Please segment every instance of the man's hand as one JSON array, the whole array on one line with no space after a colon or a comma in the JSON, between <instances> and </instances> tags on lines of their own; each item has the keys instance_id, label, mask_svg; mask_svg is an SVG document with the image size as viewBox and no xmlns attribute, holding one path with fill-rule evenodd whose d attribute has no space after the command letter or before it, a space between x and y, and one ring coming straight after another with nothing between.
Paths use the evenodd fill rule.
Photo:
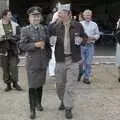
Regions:
<instances>
[{"instance_id":1,"label":"man's hand","mask_svg":"<svg viewBox=\"0 0 120 120\"><path fill-rule=\"evenodd\" d=\"M44 49L45 45L45 42L43 41L38 41L40 42L36 42L35 45L38 49L39 48Z\"/></svg>"},{"instance_id":2,"label":"man's hand","mask_svg":"<svg viewBox=\"0 0 120 120\"><path fill-rule=\"evenodd\" d=\"M87 43L91 43L95 42L96 39L93 37L88 37L87 42Z\"/></svg>"},{"instance_id":3,"label":"man's hand","mask_svg":"<svg viewBox=\"0 0 120 120\"><path fill-rule=\"evenodd\" d=\"M80 45L82 43L83 39L84 38L76 36L75 39L75 45Z\"/></svg>"},{"instance_id":4,"label":"man's hand","mask_svg":"<svg viewBox=\"0 0 120 120\"><path fill-rule=\"evenodd\" d=\"M50 39L50 44L53 46L56 44L57 36L51 36Z\"/></svg>"}]
</instances>

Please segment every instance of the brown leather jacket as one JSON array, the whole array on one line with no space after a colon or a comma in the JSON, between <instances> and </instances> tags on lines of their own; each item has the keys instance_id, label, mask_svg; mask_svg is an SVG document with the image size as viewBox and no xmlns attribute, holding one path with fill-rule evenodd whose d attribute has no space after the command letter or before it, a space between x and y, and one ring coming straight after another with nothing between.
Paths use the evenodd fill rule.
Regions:
<instances>
[{"instance_id":1,"label":"brown leather jacket","mask_svg":"<svg viewBox=\"0 0 120 120\"><path fill-rule=\"evenodd\" d=\"M55 49L55 53L56 61L59 62L63 62L64 60L64 56L65 58L64 53L64 40L65 28L63 24L62 23L60 24L53 23L55 24L52 24L49 30L51 31L49 32L53 34L50 35L55 35L57 36L57 40ZM76 62L80 60L81 58L80 46L79 45L75 45L75 41L74 40L76 32L78 34L79 34L80 37L83 37L84 41L87 37L87 36L84 32L84 30L81 24L82 23L74 22L76 21L71 21L70 26L70 32L71 48L71 53L73 54L71 54L73 62Z\"/></svg>"}]
</instances>

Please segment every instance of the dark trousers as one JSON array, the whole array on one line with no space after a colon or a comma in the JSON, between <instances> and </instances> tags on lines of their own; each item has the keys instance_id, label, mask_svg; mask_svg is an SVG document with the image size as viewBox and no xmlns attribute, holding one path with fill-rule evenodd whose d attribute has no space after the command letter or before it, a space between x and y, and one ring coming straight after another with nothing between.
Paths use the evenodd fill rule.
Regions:
<instances>
[{"instance_id":1,"label":"dark trousers","mask_svg":"<svg viewBox=\"0 0 120 120\"><path fill-rule=\"evenodd\" d=\"M30 109L36 109L34 108L38 105L41 105L42 95L43 91L43 87L38 87L40 88L29 88L29 99Z\"/></svg>"},{"instance_id":2,"label":"dark trousers","mask_svg":"<svg viewBox=\"0 0 120 120\"><path fill-rule=\"evenodd\" d=\"M18 62L18 57L11 55L8 54L7 56L2 56L2 63L3 75L3 79L6 84L8 84L12 82L17 82L18 80L18 70L17 66Z\"/></svg>"}]
</instances>

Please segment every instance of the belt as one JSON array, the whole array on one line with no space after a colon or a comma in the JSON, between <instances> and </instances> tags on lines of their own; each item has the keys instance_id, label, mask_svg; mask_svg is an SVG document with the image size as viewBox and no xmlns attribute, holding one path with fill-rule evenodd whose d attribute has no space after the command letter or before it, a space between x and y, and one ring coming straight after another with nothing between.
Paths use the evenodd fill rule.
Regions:
<instances>
[{"instance_id":1,"label":"belt","mask_svg":"<svg viewBox=\"0 0 120 120\"><path fill-rule=\"evenodd\" d=\"M64 54L64 57L69 57L73 54Z\"/></svg>"}]
</instances>

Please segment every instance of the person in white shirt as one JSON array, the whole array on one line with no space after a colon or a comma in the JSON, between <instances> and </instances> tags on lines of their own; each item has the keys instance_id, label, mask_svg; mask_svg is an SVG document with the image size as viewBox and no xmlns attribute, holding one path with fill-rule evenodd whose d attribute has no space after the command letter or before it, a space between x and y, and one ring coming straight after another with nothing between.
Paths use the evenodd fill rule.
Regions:
<instances>
[{"instance_id":1,"label":"person in white shirt","mask_svg":"<svg viewBox=\"0 0 120 120\"><path fill-rule=\"evenodd\" d=\"M54 54L55 49L55 45L52 45L51 49L52 51L52 56L50 61L49 62L48 72L50 77L52 77L52 79L55 79L55 70L56 66L55 53ZM50 25L54 24L57 20L58 18L58 9L53 15L52 19L49 26L50 28ZM60 4L59 1L56 5L57 10ZM52 39L56 36L51 36L50 39Z\"/></svg>"},{"instance_id":2,"label":"person in white shirt","mask_svg":"<svg viewBox=\"0 0 120 120\"><path fill-rule=\"evenodd\" d=\"M94 45L95 41L99 39L100 35L100 33L98 27L96 23L92 21L92 11L88 9L84 11L83 14L84 20L80 22L83 26L85 32L88 37L88 38L85 43L81 44L81 53L83 65L84 74L84 78L83 83L88 84L92 83L90 82L91 72L91 66L93 58L94 52ZM82 74L80 77L81 79Z\"/></svg>"},{"instance_id":3,"label":"person in white shirt","mask_svg":"<svg viewBox=\"0 0 120 120\"><path fill-rule=\"evenodd\" d=\"M52 56L50 61L49 62L49 69L48 67L49 76L52 77L53 80L55 77L55 73L56 63L54 51L55 51L55 46L54 44L51 48L52 52ZM55 13L54 14L52 20L50 23L50 24L54 24L57 20L58 18L58 11ZM53 36L52 35L50 39L52 39Z\"/></svg>"}]
</instances>

